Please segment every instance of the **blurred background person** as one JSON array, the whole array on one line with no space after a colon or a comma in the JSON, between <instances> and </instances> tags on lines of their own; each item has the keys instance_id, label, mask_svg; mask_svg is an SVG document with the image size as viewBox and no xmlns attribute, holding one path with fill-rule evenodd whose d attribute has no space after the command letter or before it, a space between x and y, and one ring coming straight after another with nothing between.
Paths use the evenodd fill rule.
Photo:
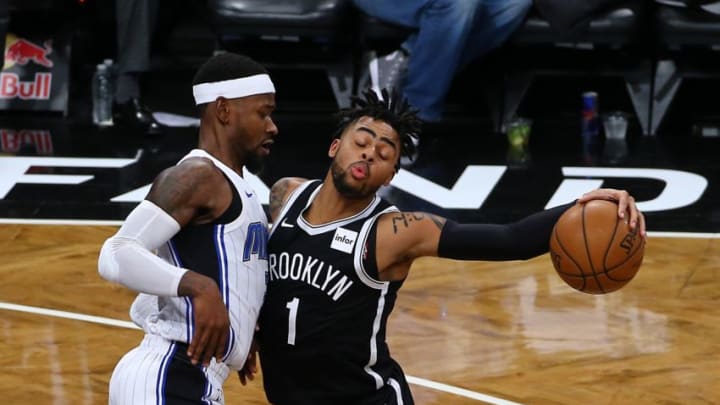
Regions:
<instances>
[{"instance_id":1,"label":"blurred background person","mask_svg":"<svg viewBox=\"0 0 720 405\"><path fill-rule=\"evenodd\" d=\"M409 0L398 2L390 2L382 0L353 0L355 4L367 14L383 21L415 29L398 50L384 56L372 59L369 65L371 81L374 89L398 87L413 107L419 109L419 117L426 122L439 122L442 118L445 99L457 70L503 44L507 39L524 21L532 5L532 0Z\"/></svg>"},{"instance_id":2,"label":"blurred background person","mask_svg":"<svg viewBox=\"0 0 720 405\"><path fill-rule=\"evenodd\" d=\"M149 71L152 40L157 17L159 0L116 0L117 69L114 89L113 118L114 124L120 127L127 127L150 134L156 134L161 132L161 127L154 118L151 110L145 106L141 99L141 88L140 81L142 73Z\"/></svg>"}]
</instances>

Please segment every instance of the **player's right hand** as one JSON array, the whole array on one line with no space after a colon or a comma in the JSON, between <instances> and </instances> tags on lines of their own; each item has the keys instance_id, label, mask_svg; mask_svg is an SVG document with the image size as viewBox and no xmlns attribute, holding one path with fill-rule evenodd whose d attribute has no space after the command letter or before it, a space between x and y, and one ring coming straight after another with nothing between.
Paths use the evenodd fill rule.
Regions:
<instances>
[{"instance_id":1,"label":"player's right hand","mask_svg":"<svg viewBox=\"0 0 720 405\"><path fill-rule=\"evenodd\" d=\"M618 206L618 216L624 220L627 211L630 214L629 223L631 229L638 229L641 237L646 239L647 235L645 219L643 214L637 207L635 200L627 191L608 188L596 189L584 194L578 199L577 203L585 203L589 201L599 199L617 202Z\"/></svg>"},{"instance_id":2,"label":"player's right hand","mask_svg":"<svg viewBox=\"0 0 720 405\"><path fill-rule=\"evenodd\" d=\"M180 292L184 282L190 288L189 295L192 301L194 320L194 332L190 342L187 353L193 365L201 364L207 367L214 356L218 362L224 356L230 328L230 324L228 312L224 304L218 287L214 280L189 270L181 281Z\"/></svg>"}]
</instances>

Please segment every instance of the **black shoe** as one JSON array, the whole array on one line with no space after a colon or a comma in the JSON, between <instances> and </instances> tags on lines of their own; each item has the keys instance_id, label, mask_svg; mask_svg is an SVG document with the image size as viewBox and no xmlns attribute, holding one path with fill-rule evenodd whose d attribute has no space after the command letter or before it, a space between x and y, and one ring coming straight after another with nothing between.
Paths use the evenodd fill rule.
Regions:
<instances>
[{"instance_id":1,"label":"black shoe","mask_svg":"<svg viewBox=\"0 0 720 405\"><path fill-rule=\"evenodd\" d=\"M407 73L407 68L409 61L409 56L402 48L387 55L380 57L373 57L370 61L368 66L372 88L378 93L384 88L391 92L394 88L401 94L402 89Z\"/></svg>"},{"instance_id":2,"label":"black shoe","mask_svg":"<svg viewBox=\"0 0 720 405\"><path fill-rule=\"evenodd\" d=\"M155 120L151 111L136 98L133 98L124 103L113 103L113 123L117 127L132 129L141 131L146 134L156 135L162 133L162 129L159 123Z\"/></svg>"},{"instance_id":3,"label":"black shoe","mask_svg":"<svg viewBox=\"0 0 720 405\"><path fill-rule=\"evenodd\" d=\"M419 157L420 153L420 146L421 146L419 137L415 138L412 138L411 141L414 147L412 152L410 155L402 156L400 162L400 166L403 168L409 168L413 166L417 161Z\"/></svg>"}]
</instances>

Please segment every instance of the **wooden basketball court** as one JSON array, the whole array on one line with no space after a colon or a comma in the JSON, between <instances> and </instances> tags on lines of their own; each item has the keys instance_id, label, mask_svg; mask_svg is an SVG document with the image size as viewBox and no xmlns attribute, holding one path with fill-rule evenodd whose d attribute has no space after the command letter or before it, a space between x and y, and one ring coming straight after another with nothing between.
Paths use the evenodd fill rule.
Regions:
<instances>
[{"instance_id":1,"label":"wooden basketball court","mask_svg":"<svg viewBox=\"0 0 720 405\"><path fill-rule=\"evenodd\" d=\"M400 295L388 329L391 351L410 377L417 404L709 404L720 403L720 276L720 239L651 237L647 244L644 264L636 278L624 289L606 296L591 296L571 290L556 276L547 255L525 262L460 262L427 258L417 262ZM130 328L128 312L134 293L100 279L95 268L100 244L117 229L111 226L37 225L0 224L0 294L1 388L4 404L106 404L109 377L118 359L141 340L142 331ZM226 404L266 404L260 378L243 388L235 375L226 384Z\"/></svg>"}]
</instances>

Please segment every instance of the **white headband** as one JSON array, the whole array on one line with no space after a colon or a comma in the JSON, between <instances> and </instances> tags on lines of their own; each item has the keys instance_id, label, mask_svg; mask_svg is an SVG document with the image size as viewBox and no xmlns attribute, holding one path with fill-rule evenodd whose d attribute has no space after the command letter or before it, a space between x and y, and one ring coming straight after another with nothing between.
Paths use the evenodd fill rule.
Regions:
<instances>
[{"instance_id":1,"label":"white headband","mask_svg":"<svg viewBox=\"0 0 720 405\"><path fill-rule=\"evenodd\" d=\"M251 76L241 78L215 82L203 83L193 86L193 93L196 104L197 105L215 101L220 96L228 98L237 98L260 94L275 93L275 89L270 77L266 74L258 74Z\"/></svg>"}]
</instances>

